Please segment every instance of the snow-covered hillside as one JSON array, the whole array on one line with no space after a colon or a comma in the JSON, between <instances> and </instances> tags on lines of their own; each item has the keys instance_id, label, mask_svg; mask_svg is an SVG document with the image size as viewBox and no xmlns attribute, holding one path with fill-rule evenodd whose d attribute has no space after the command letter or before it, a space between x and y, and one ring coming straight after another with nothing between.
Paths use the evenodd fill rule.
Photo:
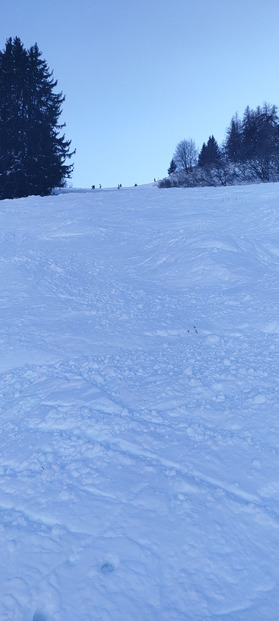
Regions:
<instances>
[{"instance_id":1,"label":"snow-covered hillside","mask_svg":"<svg viewBox=\"0 0 279 621\"><path fill-rule=\"evenodd\" d=\"M277 621L279 606L279 405L279 183L246 187L160 190L156 187L64 193L57 196L0 202L0 342L1 440L0 463L0 621Z\"/></svg>"}]
</instances>

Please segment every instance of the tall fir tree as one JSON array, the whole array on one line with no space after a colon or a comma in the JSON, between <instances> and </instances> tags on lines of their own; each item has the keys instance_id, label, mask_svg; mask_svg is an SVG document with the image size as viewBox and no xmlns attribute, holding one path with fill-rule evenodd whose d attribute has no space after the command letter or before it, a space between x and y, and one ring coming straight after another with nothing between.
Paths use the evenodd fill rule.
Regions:
<instances>
[{"instance_id":1,"label":"tall fir tree","mask_svg":"<svg viewBox=\"0 0 279 621\"><path fill-rule=\"evenodd\" d=\"M207 162L206 163L207 157L207 147L205 141L202 146L202 148L199 154L198 159L198 166L201 167L205 166Z\"/></svg>"},{"instance_id":2,"label":"tall fir tree","mask_svg":"<svg viewBox=\"0 0 279 621\"><path fill-rule=\"evenodd\" d=\"M7 41L4 51L0 53L0 198L12 198L26 196L33 194L45 195L50 194L53 188L64 186L66 179L70 177L73 169L73 165L66 164L66 160L75 153L70 151L71 141L67 140L61 132L64 126L58 123L61 112L61 106L65 99L62 93L54 93L57 83L52 77L45 60L42 60L37 44L26 50L18 37Z\"/></svg>"},{"instance_id":3,"label":"tall fir tree","mask_svg":"<svg viewBox=\"0 0 279 621\"><path fill-rule=\"evenodd\" d=\"M216 165L220 163L221 159L221 152L217 142L213 135L209 137L207 144L203 143L201 151L198 160L198 164L200 167Z\"/></svg>"},{"instance_id":4,"label":"tall fir tree","mask_svg":"<svg viewBox=\"0 0 279 621\"><path fill-rule=\"evenodd\" d=\"M250 110L250 108L246 108L243 118L242 127L243 141L245 158L263 157L268 158L274 156L278 158L279 150L279 124L278 111L276 107L266 104L262 108L259 106L254 110Z\"/></svg>"},{"instance_id":5,"label":"tall fir tree","mask_svg":"<svg viewBox=\"0 0 279 621\"><path fill-rule=\"evenodd\" d=\"M173 158L170 163L170 165L168 169L168 175L170 175L176 172L177 168L177 166Z\"/></svg>"},{"instance_id":6,"label":"tall fir tree","mask_svg":"<svg viewBox=\"0 0 279 621\"><path fill-rule=\"evenodd\" d=\"M240 161L243 157L242 127L242 126L237 114L235 114L231 121L229 129L227 130L227 134L225 142L225 152L229 160L236 162Z\"/></svg>"},{"instance_id":7,"label":"tall fir tree","mask_svg":"<svg viewBox=\"0 0 279 621\"><path fill-rule=\"evenodd\" d=\"M230 127L227 134L227 140L225 146L226 153L229 159L233 162L237 162L246 172L246 176L252 180L270 181L278 179L279 167L279 120L277 107L265 103L262 108L259 106L254 110L247 106L243 115L242 122L232 119Z\"/></svg>"},{"instance_id":8,"label":"tall fir tree","mask_svg":"<svg viewBox=\"0 0 279 621\"><path fill-rule=\"evenodd\" d=\"M242 123L242 131L243 159L248 160L255 156L258 150L258 124L257 119L260 114L260 110L259 106L255 112L255 110L251 110L249 106L247 106L244 112Z\"/></svg>"}]
</instances>

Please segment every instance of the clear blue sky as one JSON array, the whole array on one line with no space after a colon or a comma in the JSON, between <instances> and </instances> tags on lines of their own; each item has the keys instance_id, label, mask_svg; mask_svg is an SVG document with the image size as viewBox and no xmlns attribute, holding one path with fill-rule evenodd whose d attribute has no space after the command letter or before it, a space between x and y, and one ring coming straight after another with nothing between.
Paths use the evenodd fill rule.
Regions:
<instances>
[{"instance_id":1,"label":"clear blue sky","mask_svg":"<svg viewBox=\"0 0 279 621\"><path fill-rule=\"evenodd\" d=\"M279 0L1 0L0 39L2 50L8 37L19 36L26 48L37 42L43 56L58 82L58 87L66 96L61 119L66 122L66 136L77 150L74 160L75 169L71 183L74 187L89 187L93 184L107 186L148 183L165 175L177 143L184 138L193 138L199 149L212 133L218 142L222 142L231 118L236 111L242 114L246 106L255 107L265 101L279 106Z\"/></svg>"}]
</instances>

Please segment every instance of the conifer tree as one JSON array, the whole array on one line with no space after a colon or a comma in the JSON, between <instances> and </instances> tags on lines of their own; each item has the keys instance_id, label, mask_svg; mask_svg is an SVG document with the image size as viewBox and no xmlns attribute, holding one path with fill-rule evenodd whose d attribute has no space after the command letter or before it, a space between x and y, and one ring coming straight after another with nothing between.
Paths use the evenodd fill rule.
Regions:
<instances>
[{"instance_id":1,"label":"conifer tree","mask_svg":"<svg viewBox=\"0 0 279 621\"><path fill-rule=\"evenodd\" d=\"M168 169L168 175L174 174L177 169L177 166L173 158L170 163L170 165Z\"/></svg>"},{"instance_id":2,"label":"conifer tree","mask_svg":"<svg viewBox=\"0 0 279 621\"><path fill-rule=\"evenodd\" d=\"M202 148L199 154L198 159L198 166L201 167L205 166L206 165L207 155L207 147L205 141L202 146Z\"/></svg>"},{"instance_id":3,"label":"conifer tree","mask_svg":"<svg viewBox=\"0 0 279 621\"><path fill-rule=\"evenodd\" d=\"M257 111L251 110L249 106L247 106L244 113L242 121L242 140L243 150L242 157L245 161L256 155L258 148L258 127L257 118L261 112L258 106Z\"/></svg>"},{"instance_id":4,"label":"conifer tree","mask_svg":"<svg viewBox=\"0 0 279 621\"><path fill-rule=\"evenodd\" d=\"M216 165L216 164L220 163L221 159L221 153L218 145L216 140L213 135L209 137L207 144L203 143L203 144L198 160L198 164L200 167Z\"/></svg>"},{"instance_id":5,"label":"conifer tree","mask_svg":"<svg viewBox=\"0 0 279 621\"><path fill-rule=\"evenodd\" d=\"M37 44L26 50L18 37L7 40L5 50L0 53L0 198L12 198L26 196L33 194L45 195L50 194L53 188L64 186L67 178L71 176L73 166L65 163L73 154L70 150L71 141L66 140L64 135L60 133L64 125L59 124L59 119L61 112L61 106L65 99L62 93L54 93L57 84L47 66L46 61L42 60Z\"/></svg>"},{"instance_id":6,"label":"conifer tree","mask_svg":"<svg viewBox=\"0 0 279 621\"><path fill-rule=\"evenodd\" d=\"M252 181L257 178L263 181L277 180L279 169L279 124L278 111L276 107L266 104L261 108L259 105L254 111L247 107L244 113L241 127L242 139L242 148L241 159L245 164L248 171L250 171Z\"/></svg>"},{"instance_id":7,"label":"conifer tree","mask_svg":"<svg viewBox=\"0 0 279 621\"><path fill-rule=\"evenodd\" d=\"M233 162L237 162L241 160L243 156L242 126L237 114L232 118L228 131L225 143L225 152L228 158Z\"/></svg>"},{"instance_id":8,"label":"conifer tree","mask_svg":"<svg viewBox=\"0 0 279 621\"><path fill-rule=\"evenodd\" d=\"M212 136L214 135L210 136L207 145L207 156L208 164L211 165L219 163L221 159L221 153L217 142L214 136Z\"/></svg>"}]
</instances>

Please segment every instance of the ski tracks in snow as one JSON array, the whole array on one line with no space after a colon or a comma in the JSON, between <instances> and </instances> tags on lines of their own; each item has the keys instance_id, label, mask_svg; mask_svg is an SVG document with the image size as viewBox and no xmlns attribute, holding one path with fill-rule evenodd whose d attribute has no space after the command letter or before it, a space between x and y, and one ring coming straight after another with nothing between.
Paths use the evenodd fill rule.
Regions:
<instances>
[{"instance_id":1,"label":"ski tracks in snow","mask_svg":"<svg viewBox=\"0 0 279 621\"><path fill-rule=\"evenodd\" d=\"M161 192L154 190L60 196L53 198L18 201L3 221L1 233L1 343L6 355L1 360L0 544L0 619L11 621L143 621L210 621L215 618L242 621L271 618L278 580L279 509L278 462L278 360L279 344L277 287L278 259L274 237L273 201L279 202L270 185L269 207L261 208L266 188ZM255 200L254 211L244 212L251 201Z\"/></svg>"},{"instance_id":2,"label":"ski tracks in snow","mask_svg":"<svg viewBox=\"0 0 279 621\"><path fill-rule=\"evenodd\" d=\"M141 620L144 609L145 619L183 619L187 594L187 605L194 615L196 599L208 616L208 600L212 610L219 609L237 569L237 548L244 544L248 522L256 523L262 536L271 529L279 535L279 504L275 503L279 489L275 480L278 457L278 447L263 443L260 430L252 432L249 420L259 409L260 400L253 393L256 373L266 380L265 400L273 401L266 370L254 363L254 373L244 379L239 373L241 353L247 355L242 345L238 353L238 366L234 368L231 344L219 342L209 354L206 338L194 341L194 334L185 351L182 343L152 352L120 352L114 356L83 357L50 365L21 367L1 375L1 388L3 397L2 420L5 441L0 460L2 536L10 542L7 550L9 571L3 584L2 614L14 609L14 620L22 609L49 619L70 618L75 599L62 597L69 579L78 585L81 603L80 618L85 620L90 600L97 597L102 613L91 603L93 613L105 619L113 618L112 606L117 619L122 617L117 611L128 610L131 618ZM195 563L206 552L217 573L213 579L207 563L195 578ZM273 485L265 486L261 471L266 459L274 465ZM234 560L230 568L231 578L223 575L223 555L232 554L232 540ZM142 594L143 606L138 612L134 609L131 588ZM231 362L230 377L220 365L223 348ZM225 593L220 600L210 592L216 581ZM249 584L244 579L242 602L248 602ZM198 588L201 576L209 590L202 596ZM226 399L235 404L234 415L226 409ZM253 539L248 546L252 558L257 542ZM218 561L219 537L222 537L222 554ZM25 533L32 548L27 555ZM246 393L246 403L239 393L241 389ZM186 585L190 582L192 588L188 594ZM107 603L108 591L112 602L111 606ZM21 559L29 557L24 562L20 573ZM47 604L40 608L47 595Z\"/></svg>"}]
</instances>

